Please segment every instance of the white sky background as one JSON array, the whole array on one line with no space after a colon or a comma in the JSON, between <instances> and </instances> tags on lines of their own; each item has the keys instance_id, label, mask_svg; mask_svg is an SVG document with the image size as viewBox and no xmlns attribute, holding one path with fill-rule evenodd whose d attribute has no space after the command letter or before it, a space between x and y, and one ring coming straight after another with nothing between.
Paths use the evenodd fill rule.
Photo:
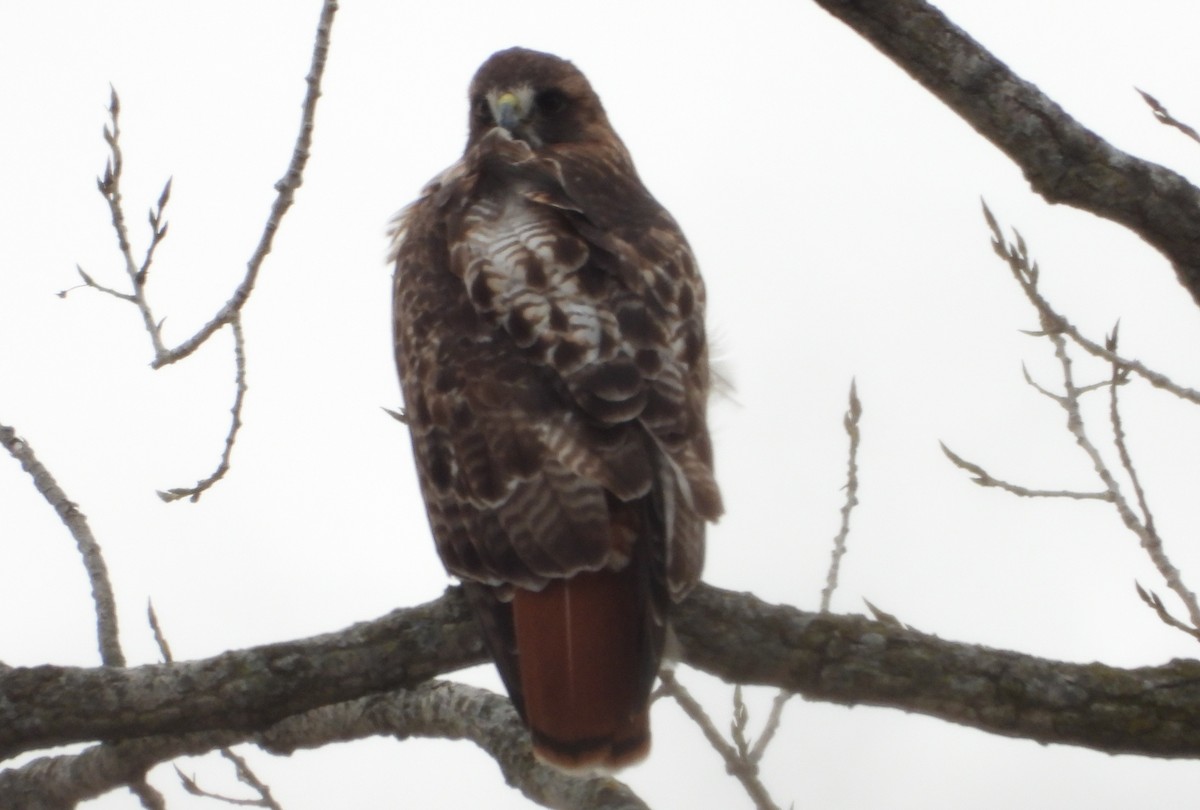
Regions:
<instances>
[{"instance_id":1,"label":"white sky background","mask_svg":"<svg viewBox=\"0 0 1200 810\"><path fill-rule=\"evenodd\" d=\"M147 238L144 213L173 174L169 236L158 252L149 292L173 345L211 317L241 277L292 149L319 2L11 3L0 34L0 421L14 425L92 521L117 592L125 651L134 664L158 660L143 612L151 598L178 659L332 630L436 597L449 582L433 552L403 430L379 409L400 404L391 357L385 222L463 148L468 80L488 53L517 43L571 57L592 80L649 187L684 226L705 272L716 352L737 393L713 407L712 422L728 514L710 534L708 582L815 609L842 500L846 439L840 425L852 376L863 400L860 499L834 609L862 613L863 597L927 633L1060 659L1141 666L1197 652L1138 602L1132 580L1166 591L1108 504L1030 501L975 487L939 453L938 439L1002 477L1046 488L1097 488L1056 407L1021 382L1022 361L1047 385L1058 381L1048 344L1018 333L1036 320L989 244L978 199L1026 237L1052 301L1097 338L1120 317L1123 350L1195 387L1200 314L1162 257L1122 228L1037 198L1009 160L872 48L812 3L636 4L345 2L338 12L310 167L245 313L250 388L232 473L197 503L161 504L154 490L192 484L214 467L227 426L234 370L227 336L166 371L151 372L149 342L134 308L85 289L54 297L77 282L76 262L103 284L126 284L95 177L104 169L108 82L121 92L127 214L138 250ZM1200 792L1198 766L1013 741L890 710L837 707L794 700L764 764L764 780L781 806L837 808L1184 807ZM1152 92L1180 118L1200 126L1198 13L1190 2L941 2L953 20L1115 146L1198 177L1200 147L1154 120L1133 86ZM374 740L278 758L251 750L248 758L285 807L525 807L491 762L467 743ZM88 583L70 537L12 459L0 459L0 659L11 665L99 663ZM1200 414L1139 384L1126 391L1126 427L1172 559L1198 581ZM748 800L674 705L656 706L653 756L626 778L653 807L750 807ZM682 673L725 728L731 690L695 672ZM228 766L212 758L182 763L209 787L238 793ZM182 794L168 768L151 775L175 808L217 806ZM753 722L762 722L770 691L752 693ZM136 807L121 791L86 806ZM1108 370L1080 361L1080 378L1099 379Z\"/></svg>"}]
</instances>

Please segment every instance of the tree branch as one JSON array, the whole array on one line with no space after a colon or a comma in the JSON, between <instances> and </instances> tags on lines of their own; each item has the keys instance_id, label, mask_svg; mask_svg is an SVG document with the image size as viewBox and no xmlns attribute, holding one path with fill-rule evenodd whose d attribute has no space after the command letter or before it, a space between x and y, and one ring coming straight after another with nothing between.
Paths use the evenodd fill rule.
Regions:
<instances>
[{"instance_id":1,"label":"tree branch","mask_svg":"<svg viewBox=\"0 0 1200 810\"><path fill-rule=\"evenodd\" d=\"M114 596L105 561L85 516L74 502L70 500L51 474L37 458L29 444L16 435L12 427L0 424L0 443L20 464L31 477L36 488L56 512L75 540L91 584L97 620L97 631L101 660L106 666L120 667L125 665L125 658L120 647L118 625Z\"/></svg>"},{"instance_id":2,"label":"tree branch","mask_svg":"<svg viewBox=\"0 0 1200 810\"><path fill-rule=\"evenodd\" d=\"M128 668L18 667L0 673L0 759L19 752L68 742L127 739L140 736L224 729L258 731L285 717L309 709L394 688L414 686L438 674L453 671L486 660L475 623L462 599L455 597L393 612L373 622L359 624L337 633L225 653L205 660Z\"/></svg>"},{"instance_id":3,"label":"tree branch","mask_svg":"<svg viewBox=\"0 0 1200 810\"><path fill-rule=\"evenodd\" d=\"M677 610L675 625L687 663L731 682L775 686L825 701L895 707L1007 736L1088 747L1099 751L1177 758L1200 758L1200 661L1174 661L1162 666L1125 670L1100 664L1067 663L945 640L861 617L811 613L702 585ZM458 588L440 599L332 634L227 653L200 661L126 669L53 667L15 668L0 671L0 757L61 743L231 729L248 732L266 729L291 714L392 689L417 685L436 675L485 661L477 630Z\"/></svg>"},{"instance_id":4,"label":"tree branch","mask_svg":"<svg viewBox=\"0 0 1200 810\"><path fill-rule=\"evenodd\" d=\"M1064 203L1116 222L1141 236L1171 261L1181 282L1200 304L1200 192L1178 173L1116 149L1076 121L1034 85L1020 77L936 9L922 0L816 0L817 4L859 33L1001 150L1020 167L1033 189L1051 203Z\"/></svg>"},{"instance_id":5,"label":"tree branch","mask_svg":"<svg viewBox=\"0 0 1200 810\"><path fill-rule=\"evenodd\" d=\"M1133 366L1122 363L1117 354L1117 333L1108 336L1103 350L1112 365L1110 380L1102 385L1111 388L1110 419L1114 442L1127 476L1135 490L1142 516L1138 517L1109 465L1088 435L1080 403L1080 395L1089 390L1096 390L1096 386L1078 386L1074 381L1073 364L1062 327L1066 320L1041 300L1038 294L1039 271L1036 262L1031 262L1026 244L1018 232L1015 244L1004 239L997 221L985 204L983 213L991 231L994 251L1008 266L1038 312L1042 328L1038 334L1051 342L1060 366L1064 392L1060 396L1042 390L1067 413L1067 428L1091 462L1104 487L1105 499L1114 505L1123 523L1138 539L1162 577L1187 608L1193 627L1200 630L1200 601L1184 582L1182 574L1168 558L1162 539L1157 532L1136 472L1125 446L1124 429L1117 410L1116 388L1126 383ZM946 453L955 463L981 475L975 482L987 485L1000 485L1017 494L1027 494L1010 485L994 481L980 468L960 459L943 446ZM1079 344L1082 335L1074 338Z\"/></svg>"},{"instance_id":6,"label":"tree branch","mask_svg":"<svg viewBox=\"0 0 1200 810\"><path fill-rule=\"evenodd\" d=\"M846 498L841 510L841 524L838 532L834 539L830 563L821 597L820 610L824 612L829 610L832 597L838 585L841 559L846 554L846 542L850 528L850 519L853 509L858 503L858 475L857 454L860 438L859 423L862 411L861 403L857 395L856 383L852 380L849 396L849 406L842 422L849 438L847 477L845 486Z\"/></svg>"},{"instance_id":7,"label":"tree branch","mask_svg":"<svg viewBox=\"0 0 1200 810\"><path fill-rule=\"evenodd\" d=\"M1097 663L1075 664L945 640L909 629L851 616L811 613L763 602L752 596L701 586L681 607L674 622L688 664L735 683L772 685L798 692L807 698L845 704L887 706L923 714L1005 736L1075 745L1107 752L1183 758L1200 758L1200 661L1174 661L1162 666L1124 670Z\"/></svg>"},{"instance_id":8,"label":"tree branch","mask_svg":"<svg viewBox=\"0 0 1200 810\"><path fill-rule=\"evenodd\" d=\"M233 294L212 319L193 335L174 348L157 352L152 368L158 368L176 362L190 355L218 330L229 323L239 313L252 292L263 262L272 247L274 237L285 215L293 203L296 191L301 185L304 171L310 154L317 102L321 94L321 83L328 53L333 19L338 7L336 0L325 0L319 20L310 69L305 79L308 87L302 106L302 116L291 159L284 175L275 185L277 195L273 202L259 242L248 262L246 275Z\"/></svg>"},{"instance_id":9,"label":"tree branch","mask_svg":"<svg viewBox=\"0 0 1200 810\"><path fill-rule=\"evenodd\" d=\"M533 757L527 734L507 698L469 685L432 681L409 690L398 690L326 706L290 717L259 732L216 731L149 737L97 746L78 754L40 758L18 769L0 771L0 806L35 809L68 807L120 787L155 764L186 755L195 755L249 741L278 754L381 735L471 740L496 760L507 782L530 799L548 807L611 810L645 810L646 806L628 787L611 778L578 779L542 764Z\"/></svg>"}]
</instances>

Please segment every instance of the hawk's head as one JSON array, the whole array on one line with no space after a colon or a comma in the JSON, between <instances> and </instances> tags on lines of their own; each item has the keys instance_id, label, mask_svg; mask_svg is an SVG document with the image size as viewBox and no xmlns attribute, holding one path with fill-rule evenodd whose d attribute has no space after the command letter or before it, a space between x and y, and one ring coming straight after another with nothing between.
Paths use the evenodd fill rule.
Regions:
<instances>
[{"instance_id":1,"label":"hawk's head","mask_svg":"<svg viewBox=\"0 0 1200 810\"><path fill-rule=\"evenodd\" d=\"M570 62L553 55L521 48L511 48L492 55L478 70L470 86L471 109L468 148L497 126L507 131L512 138L524 141L536 149L548 144L614 139L614 135L599 99L582 73Z\"/></svg>"}]
</instances>

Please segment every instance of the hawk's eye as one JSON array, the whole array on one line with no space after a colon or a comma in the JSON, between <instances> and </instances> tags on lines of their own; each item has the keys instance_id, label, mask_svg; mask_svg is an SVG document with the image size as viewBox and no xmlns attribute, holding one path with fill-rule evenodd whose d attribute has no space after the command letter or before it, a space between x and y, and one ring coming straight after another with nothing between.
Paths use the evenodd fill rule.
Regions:
<instances>
[{"instance_id":1,"label":"hawk's eye","mask_svg":"<svg viewBox=\"0 0 1200 810\"><path fill-rule=\"evenodd\" d=\"M551 116L560 112L565 109L568 103L568 99L565 93L560 90L551 88L538 93L535 98L535 104L539 112L545 116Z\"/></svg>"},{"instance_id":2,"label":"hawk's eye","mask_svg":"<svg viewBox=\"0 0 1200 810\"><path fill-rule=\"evenodd\" d=\"M490 123L492 119L492 115L490 107L486 98L482 96L476 98L473 104L473 115L476 121L485 124Z\"/></svg>"}]
</instances>

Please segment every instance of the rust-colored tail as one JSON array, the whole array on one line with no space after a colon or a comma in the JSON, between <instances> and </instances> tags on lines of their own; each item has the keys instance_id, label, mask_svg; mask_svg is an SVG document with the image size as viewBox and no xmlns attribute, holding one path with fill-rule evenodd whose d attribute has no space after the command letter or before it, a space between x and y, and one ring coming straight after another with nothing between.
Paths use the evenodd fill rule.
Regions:
<instances>
[{"instance_id":1,"label":"rust-colored tail","mask_svg":"<svg viewBox=\"0 0 1200 810\"><path fill-rule=\"evenodd\" d=\"M649 750L648 696L658 667L660 639L656 639L643 574L635 559L619 571L605 570L581 573L568 579L552 581L540 592L517 589L512 602L518 668L525 720L530 728L535 752L543 761L568 770L613 770L641 760Z\"/></svg>"}]
</instances>

